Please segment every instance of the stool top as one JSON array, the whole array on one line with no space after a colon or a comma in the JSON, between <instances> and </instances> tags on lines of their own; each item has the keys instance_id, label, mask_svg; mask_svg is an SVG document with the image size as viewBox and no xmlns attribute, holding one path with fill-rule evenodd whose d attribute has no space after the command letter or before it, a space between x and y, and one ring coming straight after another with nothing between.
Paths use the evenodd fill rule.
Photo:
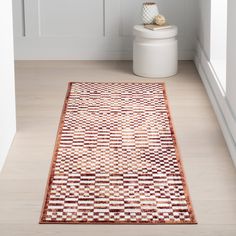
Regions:
<instances>
[{"instance_id":1,"label":"stool top","mask_svg":"<svg viewBox=\"0 0 236 236\"><path fill-rule=\"evenodd\" d=\"M178 32L178 30L177 26L173 25L169 26L171 27L155 30L155 31L147 29L142 25L135 25L133 31L134 35L139 37L153 39L160 39L171 38L176 36Z\"/></svg>"}]
</instances>

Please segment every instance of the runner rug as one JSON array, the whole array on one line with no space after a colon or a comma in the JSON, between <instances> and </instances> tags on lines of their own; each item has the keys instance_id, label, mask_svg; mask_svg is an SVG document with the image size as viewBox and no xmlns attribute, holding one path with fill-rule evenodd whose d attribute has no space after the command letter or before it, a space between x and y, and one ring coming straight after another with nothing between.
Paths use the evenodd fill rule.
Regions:
<instances>
[{"instance_id":1,"label":"runner rug","mask_svg":"<svg viewBox=\"0 0 236 236\"><path fill-rule=\"evenodd\" d=\"M69 86L60 122L44 203L41 216L40 223L105 223L126 224L130 223L137 224L157 224L162 223L177 224L181 223L186 224L196 223L181 163L169 110L164 83L84 83L72 82Z\"/></svg>"}]
</instances>

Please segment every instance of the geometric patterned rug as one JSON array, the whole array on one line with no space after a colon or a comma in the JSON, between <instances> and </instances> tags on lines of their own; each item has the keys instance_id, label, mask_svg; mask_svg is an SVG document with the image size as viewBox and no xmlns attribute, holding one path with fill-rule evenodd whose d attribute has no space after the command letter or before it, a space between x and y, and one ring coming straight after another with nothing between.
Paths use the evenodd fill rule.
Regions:
<instances>
[{"instance_id":1,"label":"geometric patterned rug","mask_svg":"<svg viewBox=\"0 0 236 236\"><path fill-rule=\"evenodd\" d=\"M40 223L61 223L86 224L90 223L117 224L192 224L196 223L185 179L170 115L164 83L87 83L71 82L69 86L60 121L57 137Z\"/></svg>"}]
</instances>

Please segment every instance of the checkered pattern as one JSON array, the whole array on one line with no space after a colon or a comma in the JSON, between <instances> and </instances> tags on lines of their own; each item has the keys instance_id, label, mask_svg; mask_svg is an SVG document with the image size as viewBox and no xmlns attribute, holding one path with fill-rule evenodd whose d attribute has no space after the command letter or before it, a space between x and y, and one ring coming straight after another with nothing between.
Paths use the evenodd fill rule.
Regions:
<instances>
[{"instance_id":1,"label":"checkered pattern","mask_svg":"<svg viewBox=\"0 0 236 236\"><path fill-rule=\"evenodd\" d=\"M143 6L143 14L142 16L144 25L145 24L152 24L154 21L155 17L159 14L158 12L158 8L156 4L144 3Z\"/></svg>"},{"instance_id":2,"label":"checkered pattern","mask_svg":"<svg viewBox=\"0 0 236 236\"><path fill-rule=\"evenodd\" d=\"M48 186L46 198L42 214L41 223L191 223L195 222L180 163L176 148L175 138L169 116L164 87L162 83L149 84L129 83L71 83L62 118Z\"/></svg>"}]
</instances>

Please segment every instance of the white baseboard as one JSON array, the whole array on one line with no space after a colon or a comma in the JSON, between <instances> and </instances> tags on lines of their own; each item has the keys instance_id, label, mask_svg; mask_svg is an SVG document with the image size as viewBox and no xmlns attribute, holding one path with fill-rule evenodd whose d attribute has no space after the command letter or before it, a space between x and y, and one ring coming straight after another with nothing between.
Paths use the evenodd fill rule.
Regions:
<instances>
[{"instance_id":1,"label":"white baseboard","mask_svg":"<svg viewBox=\"0 0 236 236\"><path fill-rule=\"evenodd\" d=\"M131 39L127 39L123 44L121 39L113 40L99 41L95 44L90 42L93 46L89 48L85 42L81 46L79 43L65 39L57 42L47 39L43 39L35 41L32 39L17 38L15 41L15 60L132 60L133 56L132 41ZM178 52L179 56L179 60L193 60L194 56L194 49L179 48ZM66 48L65 45L69 45Z\"/></svg>"},{"instance_id":2,"label":"white baseboard","mask_svg":"<svg viewBox=\"0 0 236 236\"><path fill-rule=\"evenodd\" d=\"M128 50L126 51L94 51L74 52L69 52L60 54L58 53L53 53L49 54L49 53L46 54L42 51L32 52L34 51L28 52L18 51L16 54L15 60L132 60L132 50ZM193 60L194 58L194 50L181 50L177 53L179 54L178 59L181 60Z\"/></svg>"},{"instance_id":3,"label":"white baseboard","mask_svg":"<svg viewBox=\"0 0 236 236\"><path fill-rule=\"evenodd\" d=\"M14 130L12 130L11 134L5 137L5 140L4 145L2 145L0 152L0 173L2 169L6 160L7 156L13 141L15 136L16 131L14 127Z\"/></svg>"},{"instance_id":4,"label":"white baseboard","mask_svg":"<svg viewBox=\"0 0 236 236\"><path fill-rule=\"evenodd\" d=\"M218 120L220 125L228 147L231 156L235 166L236 166L236 122L235 115L233 114L225 95L224 91L220 87L217 77L211 65L199 43L197 43L197 48L194 60L196 67L199 73L208 95L212 104Z\"/></svg>"}]
</instances>

